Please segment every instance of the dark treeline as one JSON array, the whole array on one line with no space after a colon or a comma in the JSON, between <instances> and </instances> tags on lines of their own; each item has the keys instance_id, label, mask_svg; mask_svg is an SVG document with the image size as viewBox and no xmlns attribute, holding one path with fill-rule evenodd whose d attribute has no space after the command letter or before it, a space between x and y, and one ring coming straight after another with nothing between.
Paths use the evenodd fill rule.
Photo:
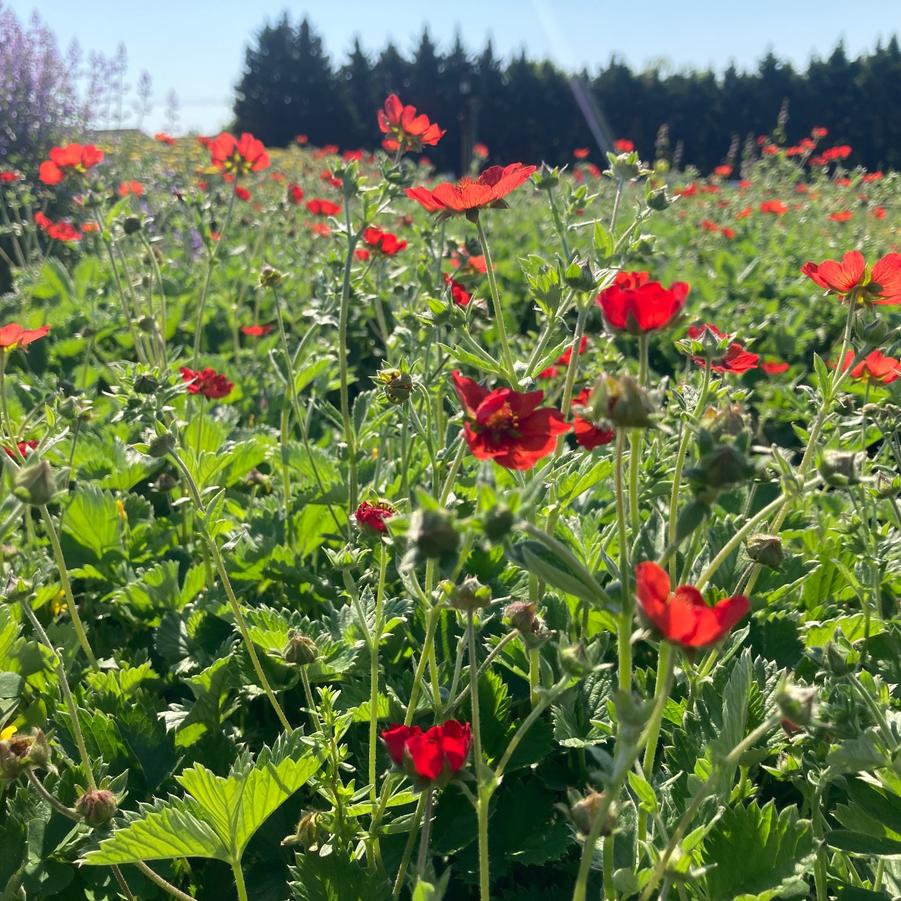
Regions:
<instances>
[{"instance_id":1,"label":"dark treeline","mask_svg":"<svg viewBox=\"0 0 901 901\"><path fill-rule=\"evenodd\" d=\"M346 148L372 148L380 141L375 114L390 91L418 107L448 132L443 141L426 151L439 168L460 170L467 166L474 141L487 144L493 161L545 161L556 164L571 161L573 147L588 146L597 161L616 137L630 138L645 157L652 155L660 127L665 124L671 150L678 152L682 162L708 171L757 134L773 132L782 109L787 140L798 141L815 125L829 128L829 143L848 143L855 149L851 161L872 168L901 167L901 51L896 37L857 59L849 58L840 43L827 59L814 58L803 72L768 54L754 71L741 71L732 66L719 76L707 70L665 74L658 69L635 72L615 59L598 72L566 73L551 63L531 61L523 53L506 62L496 57L490 42L477 54L463 47L459 35L444 53L425 30L410 58L390 43L376 58L367 54L356 40L344 64L333 63L307 18L295 27L285 14L276 24L264 27L249 47L234 106L236 129L251 131L270 145L287 145L301 132L317 145L331 143Z\"/></svg>"}]
</instances>

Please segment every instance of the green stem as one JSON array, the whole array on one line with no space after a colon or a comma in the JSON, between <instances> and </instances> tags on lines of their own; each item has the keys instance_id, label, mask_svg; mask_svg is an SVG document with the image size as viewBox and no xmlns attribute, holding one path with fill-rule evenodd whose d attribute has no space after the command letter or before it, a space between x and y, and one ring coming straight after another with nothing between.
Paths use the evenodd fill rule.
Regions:
<instances>
[{"instance_id":1,"label":"green stem","mask_svg":"<svg viewBox=\"0 0 901 901\"><path fill-rule=\"evenodd\" d=\"M620 569L620 579L622 587L623 610L619 618L617 635L618 653L618 678L620 691L627 692L631 691L632 665L631 638L633 614L633 601L630 588L630 568L623 479L623 463L625 439L625 431L618 427L616 434L614 474Z\"/></svg>"},{"instance_id":2,"label":"green stem","mask_svg":"<svg viewBox=\"0 0 901 901\"><path fill-rule=\"evenodd\" d=\"M422 680L429 657L428 648L432 646L438 621L439 608L435 605L428 612L425 638L422 651L415 671L411 694L404 720L404 725L409 726L412 722L422 685Z\"/></svg>"},{"instance_id":3,"label":"green stem","mask_svg":"<svg viewBox=\"0 0 901 901\"><path fill-rule=\"evenodd\" d=\"M338 339L339 370L340 380L340 404L345 443L348 455L348 487L349 515L357 508L357 478L356 437L350 410L349 385L348 348L347 344L352 266L357 237L352 231L349 198L345 198L344 209L348 243L344 266L339 316Z\"/></svg>"},{"instance_id":4,"label":"green stem","mask_svg":"<svg viewBox=\"0 0 901 901\"><path fill-rule=\"evenodd\" d=\"M618 178L617 181L616 189L609 227L609 231L612 237L615 237L615 228L623 192L624 183L622 178Z\"/></svg>"},{"instance_id":5,"label":"green stem","mask_svg":"<svg viewBox=\"0 0 901 901\"><path fill-rule=\"evenodd\" d=\"M560 238L564 258L568 263L571 258L571 254L569 245L566 234L566 230L560 213L554 189L551 186L548 190L549 201L554 221Z\"/></svg>"},{"instance_id":6,"label":"green stem","mask_svg":"<svg viewBox=\"0 0 901 901\"><path fill-rule=\"evenodd\" d=\"M513 388L518 391L519 383L515 373L513 358L507 335L503 310L486 233L480 217L476 219L477 234L486 263L486 269L493 306L496 327L501 347L502 357L507 374Z\"/></svg>"},{"instance_id":7,"label":"green stem","mask_svg":"<svg viewBox=\"0 0 901 901\"><path fill-rule=\"evenodd\" d=\"M374 807L376 801L376 784L377 780L376 757L378 737L378 695L379 673L379 651L383 621L383 611L387 563L387 554L383 543L379 543L379 557L378 581L375 604L375 617L373 631L370 641L370 710L368 762L369 767L370 799Z\"/></svg>"},{"instance_id":8,"label":"green stem","mask_svg":"<svg viewBox=\"0 0 901 901\"><path fill-rule=\"evenodd\" d=\"M79 822L82 818L75 809L68 807L64 804L49 791L38 778L32 769L26 769L26 775L29 782L43 800L59 813L68 819Z\"/></svg>"},{"instance_id":9,"label":"green stem","mask_svg":"<svg viewBox=\"0 0 901 901\"><path fill-rule=\"evenodd\" d=\"M433 810L433 788L430 787L425 790L425 801L418 857L417 862L417 875L418 879L422 880L426 871L428 856L429 843Z\"/></svg>"},{"instance_id":10,"label":"green stem","mask_svg":"<svg viewBox=\"0 0 901 901\"><path fill-rule=\"evenodd\" d=\"M615 860L614 849L615 851L614 836L612 833L604 839L603 846L603 892L605 901L611 901L616 898L616 891L613 880L614 874Z\"/></svg>"},{"instance_id":11,"label":"green stem","mask_svg":"<svg viewBox=\"0 0 901 901\"><path fill-rule=\"evenodd\" d=\"M477 789L476 811L478 824L478 845L480 901L489 901L490 895L488 826L488 807L490 803L490 792L486 792L482 771L484 763L482 753L478 688L478 661L474 611L470 610L468 614L467 627L470 693L474 761Z\"/></svg>"},{"instance_id":12,"label":"green stem","mask_svg":"<svg viewBox=\"0 0 901 901\"><path fill-rule=\"evenodd\" d=\"M425 804L425 792L421 792L416 810L413 816L408 837L398 869L392 891L392 899L398 898L402 889L415 844L416 838L419 832L419 826Z\"/></svg>"},{"instance_id":13,"label":"green stem","mask_svg":"<svg viewBox=\"0 0 901 901\"><path fill-rule=\"evenodd\" d=\"M237 896L240 901L249 901L240 859L234 859L231 863L237 890Z\"/></svg>"},{"instance_id":14,"label":"green stem","mask_svg":"<svg viewBox=\"0 0 901 901\"><path fill-rule=\"evenodd\" d=\"M173 897L182 901L197 901L194 897L180 890L166 880L150 867L142 861L136 861L134 864L139 871L146 877Z\"/></svg>"}]
</instances>

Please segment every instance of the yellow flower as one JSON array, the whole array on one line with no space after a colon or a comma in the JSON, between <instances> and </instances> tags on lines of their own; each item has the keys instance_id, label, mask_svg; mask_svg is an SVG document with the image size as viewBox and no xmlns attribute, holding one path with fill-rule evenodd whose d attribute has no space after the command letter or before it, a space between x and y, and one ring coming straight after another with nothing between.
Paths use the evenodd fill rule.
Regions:
<instances>
[{"instance_id":1,"label":"yellow flower","mask_svg":"<svg viewBox=\"0 0 901 901\"><path fill-rule=\"evenodd\" d=\"M50 603L52 616L55 618L57 617L66 610L65 595L63 589L60 589L58 593L51 599Z\"/></svg>"},{"instance_id":2,"label":"yellow flower","mask_svg":"<svg viewBox=\"0 0 901 901\"><path fill-rule=\"evenodd\" d=\"M12 738L16 733L16 726L11 725L0 730L0 740L7 740Z\"/></svg>"}]
</instances>

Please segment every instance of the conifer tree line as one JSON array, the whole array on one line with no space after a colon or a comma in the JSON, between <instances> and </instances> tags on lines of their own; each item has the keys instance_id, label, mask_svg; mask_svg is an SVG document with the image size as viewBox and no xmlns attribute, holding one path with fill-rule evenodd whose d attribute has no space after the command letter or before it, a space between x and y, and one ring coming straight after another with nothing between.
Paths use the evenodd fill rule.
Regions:
<instances>
[{"instance_id":1,"label":"conifer tree line","mask_svg":"<svg viewBox=\"0 0 901 901\"><path fill-rule=\"evenodd\" d=\"M847 143L855 149L849 164L861 163L872 169L901 166L901 58L897 36L854 60L840 43L826 59L812 58L804 72L768 53L751 72L731 66L719 76L710 71L689 71L666 74L655 68L637 72L616 59L594 72L566 73L550 62L530 60L523 52L507 61L498 58L489 41L480 52L464 47L458 34L444 52L426 29L409 57L390 42L378 55L368 55L357 38L345 60L331 58L308 18L295 25L285 13L279 21L264 26L249 46L234 103L235 129L251 131L270 145L283 147L303 132L314 145L337 144L343 149L377 147L379 140L375 114L390 91L424 111L449 133L428 155L441 170L465 170L475 141L488 145L492 161L545 161L554 165L570 162L574 147L588 146L598 162L614 138L630 138L644 157L652 157L663 125L671 153L706 172L758 134L774 132L782 109L787 141L798 141L815 125L829 128L829 143Z\"/></svg>"}]
</instances>

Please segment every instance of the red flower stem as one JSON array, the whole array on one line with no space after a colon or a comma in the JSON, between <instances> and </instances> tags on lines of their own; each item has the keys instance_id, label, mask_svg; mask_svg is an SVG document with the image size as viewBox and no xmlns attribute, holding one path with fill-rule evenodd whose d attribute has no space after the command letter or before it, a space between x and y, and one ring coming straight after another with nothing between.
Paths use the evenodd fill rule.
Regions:
<instances>
[{"instance_id":1,"label":"red flower stem","mask_svg":"<svg viewBox=\"0 0 901 901\"><path fill-rule=\"evenodd\" d=\"M422 687L422 680L429 657L428 649L432 646L439 616L440 610L436 605L429 610L426 626L426 633L422 651L415 671L411 693L404 720L405 727L411 725Z\"/></svg>"},{"instance_id":2,"label":"red flower stem","mask_svg":"<svg viewBox=\"0 0 901 901\"><path fill-rule=\"evenodd\" d=\"M384 544L381 540L378 546L378 577L375 601L375 613L373 629L370 639L370 704L368 766L368 771L370 786L370 800L374 809L377 799L376 786L377 780L376 757L378 742L378 697L379 675L379 651L384 615L384 600L387 564L387 553Z\"/></svg>"},{"instance_id":3,"label":"red flower stem","mask_svg":"<svg viewBox=\"0 0 901 901\"><path fill-rule=\"evenodd\" d=\"M581 342L584 335L587 318L591 308L590 300L586 299L580 308L573 339L569 363L567 369L563 396L561 404L561 411L565 417L569 416L581 352ZM559 452L563 445L565 439L562 435L558 440L557 451Z\"/></svg>"},{"instance_id":4,"label":"red flower stem","mask_svg":"<svg viewBox=\"0 0 901 901\"><path fill-rule=\"evenodd\" d=\"M614 472L616 511L619 550L620 580L622 588L623 610L619 618L617 634L618 656L618 679L620 691L627 692L631 691L632 671L631 637L634 602L630 587L629 552L624 491L623 464L625 441L625 430L617 427L615 445Z\"/></svg>"},{"instance_id":5,"label":"red flower stem","mask_svg":"<svg viewBox=\"0 0 901 901\"><path fill-rule=\"evenodd\" d=\"M356 436L350 410L348 352L347 342L352 268L358 235L353 232L350 211L350 197L345 197L344 209L347 238L347 244L342 283L339 317L338 338L339 371L340 377L340 405L345 442L348 458L348 516L352 515L357 506L357 479Z\"/></svg>"},{"instance_id":6,"label":"red flower stem","mask_svg":"<svg viewBox=\"0 0 901 901\"><path fill-rule=\"evenodd\" d=\"M419 850L417 861L417 879L423 880L426 868L433 811L433 795L434 789L430 787L424 791L425 800L421 832Z\"/></svg>"},{"instance_id":7,"label":"red flower stem","mask_svg":"<svg viewBox=\"0 0 901 901\"><path fill-rule=\"evenodd\" d=\"M630 435L630 517L633 536L637 536L641 523L639 505L639 487L641 446L644 433L642 429L633 429ZM648 377L648 347L649 337L646 333L639 336L639 383L643 388L647 387Z\"/></svg>"},{"instance_id":8,"label":"red flower stem","mask_svg":"<svg viewBox=\"0 0 901 901\"><path fill-rule=\"evenodd\" d=\"M408 837L395 879L392 891L392 899L398 898L403 887L407 870L411 859L416 838L419 832L419 827L422 813L425 806L425 792L421 792L416 810L413 816Z\"/></svg>"},{"instance_id":9,"label":"red flower stem","mask_svg":"<svg viewBox=\"0 0 901 901\"><path fill-rule=\"evenodd\" d=\"M481 901L489 901L490 897L488 827L488 809L490 802L490 785L483 777L483 760L480 727L480 715L478 689L478 660L474 610L468 611L467 631L469 666L470 698L474 761L477 789L477 798L476 809L478 829L479 884Z\"/></svg>"},{"instance_id":10,"label":"red flower stem","mask_svg":"<svg viewBox=\"0 0 901 901\"><path fill-rule=\"evenodd\" d=\"M501 302L492 259L486 233L480 215L476 220L477 233L486 264L486 269L493 306L495 319L495 324L501 346L502 357L512 388L518 391L520 387L515 371L504 320L503 310Z\"/></svg>"}]
</instances>

